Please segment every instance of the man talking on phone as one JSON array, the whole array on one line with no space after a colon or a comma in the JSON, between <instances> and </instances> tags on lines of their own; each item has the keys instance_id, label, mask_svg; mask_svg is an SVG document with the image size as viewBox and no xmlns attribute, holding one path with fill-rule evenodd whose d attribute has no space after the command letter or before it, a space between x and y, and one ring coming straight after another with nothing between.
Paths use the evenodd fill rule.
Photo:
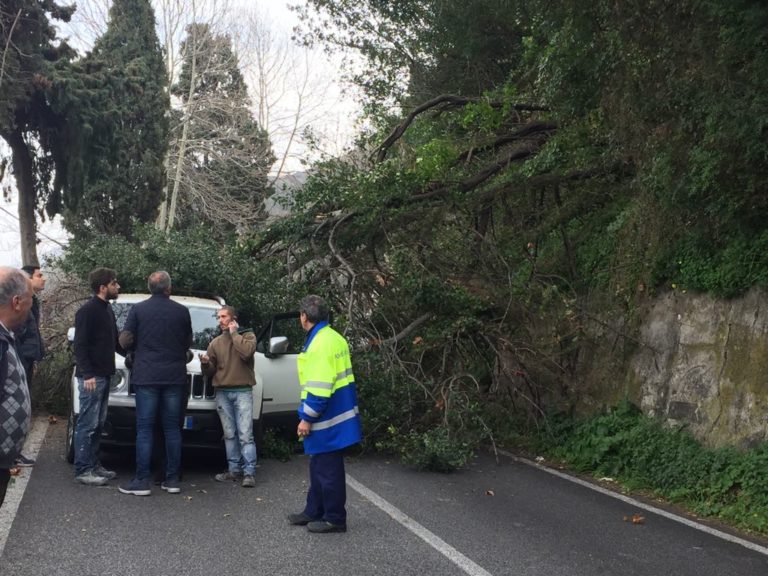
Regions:
<instances>
[{"instance_id":1,"label":"man talking on phone","mask_svg":"<svg viewBox=\"0 0 768 576\"><path fill-rule=\"evenodd\" d=\"M224 306L217 313L217 319L222 333L211 342L205 354L200 354L201 370L204 374L213 377L213 384L216 389L217 410L222 424L228 467L226 471L216 475L214 479L221 482L240 481L243 487L255 487L254 477L257 455L253 434L253 402L252 389L255 384L254 357L257 342L254 332L239 327L235 309L231 306Z\"/></svg>"}]
</instances>

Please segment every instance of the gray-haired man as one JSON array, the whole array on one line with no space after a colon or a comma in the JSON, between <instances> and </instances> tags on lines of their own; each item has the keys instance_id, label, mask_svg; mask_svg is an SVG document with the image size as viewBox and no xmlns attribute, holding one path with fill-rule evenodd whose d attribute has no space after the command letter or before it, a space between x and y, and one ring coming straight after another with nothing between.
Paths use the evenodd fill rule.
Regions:
<instances>
[{"instance_id":1,"label":"gray-haired man","mask_svg":"<svg viewBox=\"0 0 768 576\"><path fill-rule=\"evenodd\" d=\"M21 361L16 352L13 331L19 329L25 322L32 304L33 293L29 278L21 271L7 267L0 267L0 506L2 505L10 479L10 470L24 443L30 424L31 405L26 376Z\"/></svg>"}]
</instances>

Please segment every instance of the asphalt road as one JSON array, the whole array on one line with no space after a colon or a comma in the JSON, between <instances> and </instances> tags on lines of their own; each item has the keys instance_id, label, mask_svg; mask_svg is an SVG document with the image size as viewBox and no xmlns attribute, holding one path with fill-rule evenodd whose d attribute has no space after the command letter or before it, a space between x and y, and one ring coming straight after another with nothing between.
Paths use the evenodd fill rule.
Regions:
<instances>
[{"instance_id":1,"label":"asphalt road","mask_svg":"<svg viewBox=\"0 0 768 576\"><path fill-rule=\"evenodd\" d=\"M258 470L255 490L215 482L211 476L221 469L222 461L205 461L201 454L186 454L183 493L170 496L157 488L149 498L119 494L116 485L94 488L74 483L72 467L63 460L63 424L49 427L0 557L0 576L206 575L245 574L273 575L320 574L348 575L595 576L601 575L760 576L768 575L768 550L746 548L507 458L480 457L468 470L446 475L417 472L380 458L353 459L347 463L349 531L345 534L316 535L286 524L285 513L301 510L306 487L307 461L301 455L287 463L265 460ZM105 456L105 463L119 471L118 481L129 479L132 469L131 454L118 453ZM624 521L637 512L646 517L643 525Z\"/></svg>"}]
</instances>

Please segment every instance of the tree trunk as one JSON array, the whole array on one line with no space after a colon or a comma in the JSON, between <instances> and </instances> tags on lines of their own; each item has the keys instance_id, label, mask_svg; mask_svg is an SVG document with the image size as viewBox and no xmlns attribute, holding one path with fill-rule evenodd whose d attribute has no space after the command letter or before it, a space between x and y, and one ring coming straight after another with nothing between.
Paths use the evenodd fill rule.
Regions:
<instances>
[{"instance_id":1,"label":"tree trunk","mask_svg":"<svg viewBox=\"0 0 768 576\"><path fill-rule=\"evenodd\" d=\"M7 141L12 151L12 157L13 169L19 197L18 206L21 252L23 265L31 265L38 266L36 223L35 208L37 199L34 180L32 156L28 146L19 130L16 129L9 133L3 134L3 138Z\"/></svg>"},{"instance_id":2,"label":"tree trunk","mask_svg":"<svg viewBox=\"0 0 768 576\"><path fill-rule=\"evenodd\" d=\"M185 156L187 142L188 128L193 113L193 109L196 105L194 98L196 86L197 41L195 32L196 28L193 28L192 43L192 51L190 77L190 83L187 102L184 112L182 132L171 197L167 220L166 230L170 230L174 227L182 169Z\"/></svg>"}]
</instances>

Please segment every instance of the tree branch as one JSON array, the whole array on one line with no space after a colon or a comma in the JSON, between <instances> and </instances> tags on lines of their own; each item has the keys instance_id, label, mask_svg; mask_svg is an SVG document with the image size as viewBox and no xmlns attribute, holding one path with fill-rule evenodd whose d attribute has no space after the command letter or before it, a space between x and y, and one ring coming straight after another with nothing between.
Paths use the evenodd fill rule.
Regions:
<instances>
[{"instance_id":1,"label":"tree branch","mask_svg":"<svg viewBox=\"0 0 768 576\"><path fill-rule=\"evenodd\" d=\"M526 158L536 153L541 146L527 146L527 147L516 149L501 160L488 166L480 172L456 185L459 191L464 192L470 191L478 186L505 168L514 161L521 160ZM406 202L410 203L423 201L434 197L443 195L454 187L450 185L441 185L440 187L427 192L409 197Z\"/></svg>"},{"instance_id":2,"label":"tree branch","mask_svg":"<svg viewBox=\"0 0 768 576\"><path fill-rule=\"evenodd\" d=\"M385 346L394 345L404 338L429 319L433 315L430 313L426 313L419 317L397 334L380 342L378 346Z\"/></svg>"},{"instance_id":3,"label":"tree branch","mask_svg":"<svg viewBox=\"0 0 768 576\"><path fill-rule=\"evenodd\" d=\"M21 14L22 10L20 8L15 17L11 27L9 31L7 39L5 49L4 47L2 62L0 62L0 87L2 87L2 81L4 76L6 60L10 45L12 36Z\"/></svg>"},{"instance_id":4,"label":"tree branch","mask_svg":"<svg viewBox=\"0 0 768 576\"><path fill-rule=\"evenodd\" d=\"M377 161L381 162L385 159L388 149L401 137L416 118L420 114L434 108L441 107L444 109L454 107L464 106L468 104L487 101L481 98L473 98L447 94L438 96L422 104L414 109L408 115L400 124L396 126L384 141L379 145L375 151ZM549 108L537 105L525 104L515 104L510 106L513 109L527 111L548 111ZM498 108L507 105L502 102L487 102L491 107Z\"/></svg>"},{"instance_id":5,"label":"tree branch","mask_svg":"<svg viewBox=\"0 0 768 576\"><path fill-rule=\"evenodd\" d=\"M497 149L503 146L540 133L547 133L556 131L558 127L557 123L551 122L532 122L525 125L518 130L512 133L503 135L492 142L468 150L459 155L454 163L454 166L471 158L474 154Z\"/></svg>"}]
</instances>

